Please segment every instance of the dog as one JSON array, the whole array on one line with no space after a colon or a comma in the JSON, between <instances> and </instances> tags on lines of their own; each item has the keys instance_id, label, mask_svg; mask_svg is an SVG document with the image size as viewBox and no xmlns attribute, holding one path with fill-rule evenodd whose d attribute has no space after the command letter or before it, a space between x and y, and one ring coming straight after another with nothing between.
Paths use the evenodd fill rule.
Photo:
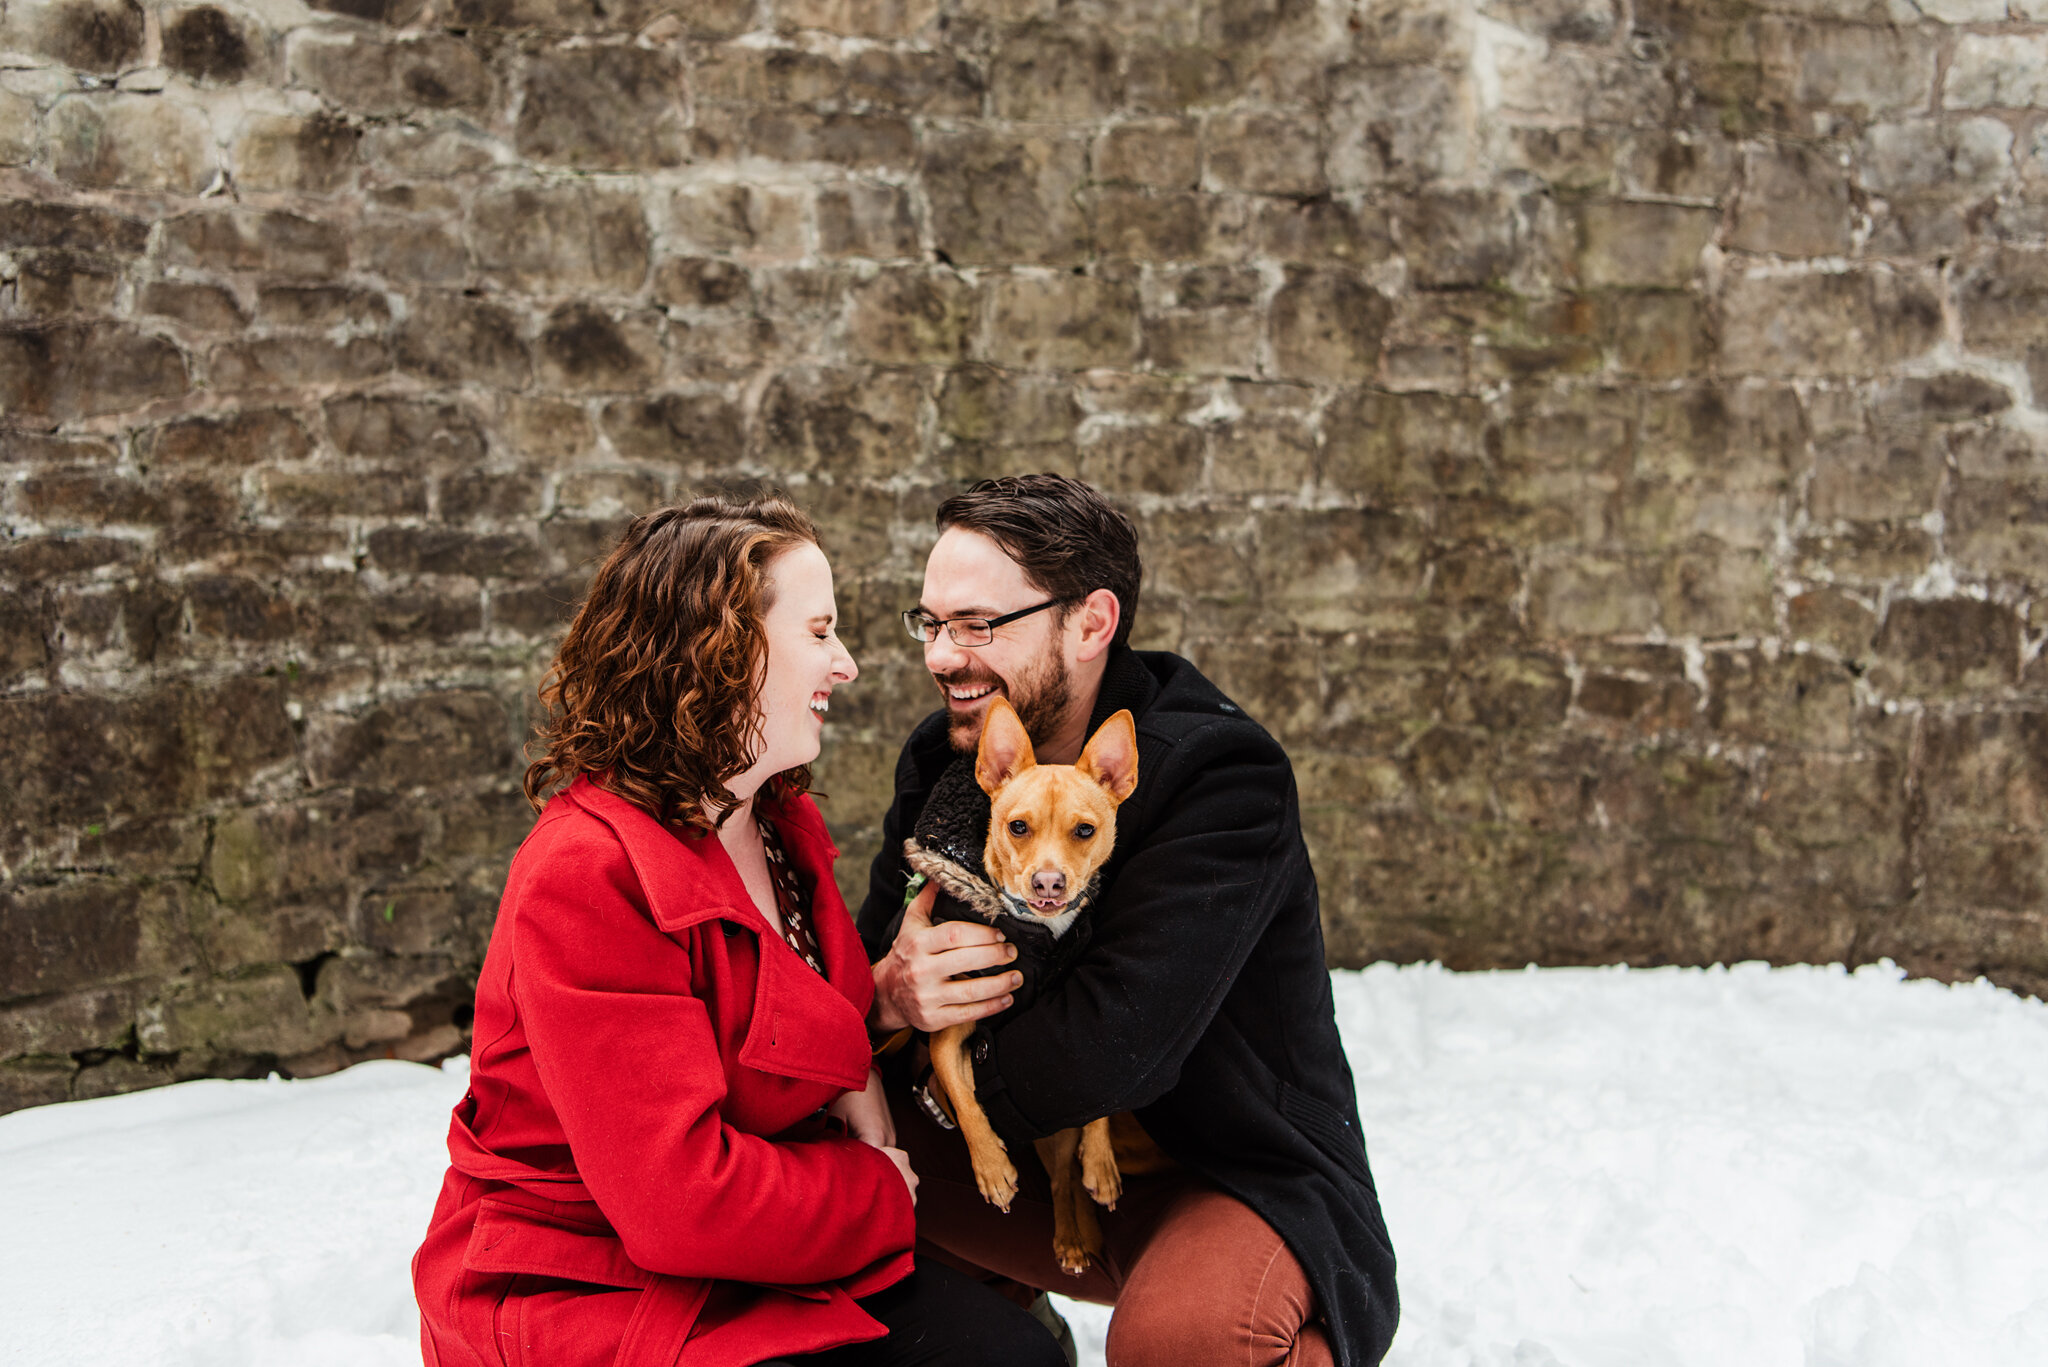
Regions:
<instances>
[{"instance_id":1,"label":"dog","mask_svg":"<svg viewBox=\"0 0 2048 1367\"><path fill-rule=\"evenodd\" d=\"M1080 921L1093 899L1100 873L1114 846L1117 808L1133 793L1137 780L1136 731L1131 712L1122 710L1103 721L1074 765L1038 765L1025 727L1006 699L992 702L977 751L973 777L991 804L981 858L986 883L914 839L905 846L911 865L984 919L1006 927L1012 940L1051 940L1051 964L1026 986L1039 990L1071 961L1085 937ZM1055 1222L1054 1252L1064 1270L1078 1275L1102 1250L1100 1223L1089 1200L1113 1210L1123 1184L1109 1117L1037 1140L1035 1147L1051 1181ZM1017 1190L1017 1171L976 1100L968 1046L975 1027L970 1024L943 1029L929 1042L933 1075L966 1142L978 1187L986 1200L1007 1212ZM1137 1130L1125 1116L1123 1130Z\"/></svg>"}]
</instances>

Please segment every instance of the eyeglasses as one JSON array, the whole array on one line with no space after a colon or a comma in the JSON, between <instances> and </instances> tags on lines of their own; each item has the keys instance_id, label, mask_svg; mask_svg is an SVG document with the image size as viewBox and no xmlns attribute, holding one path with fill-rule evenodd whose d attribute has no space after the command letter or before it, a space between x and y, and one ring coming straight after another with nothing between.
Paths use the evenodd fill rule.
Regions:
<instances>
[{"instance_id":1,"label":"eyeglasses","mask_svg":"<svg viewBox=\"0 0 2048 1367\"><path fill-rule=\"evenodd\" d=\"M993 638L994 629L1063 603L1069 600L1057 598L994 618L963 617L941 621L918 609L906 610L901 617L910 636L919 643L928 644L936 640L942 626L953 642L964 647L978 647L988 644Z\"/></svg>"}]
</instances>

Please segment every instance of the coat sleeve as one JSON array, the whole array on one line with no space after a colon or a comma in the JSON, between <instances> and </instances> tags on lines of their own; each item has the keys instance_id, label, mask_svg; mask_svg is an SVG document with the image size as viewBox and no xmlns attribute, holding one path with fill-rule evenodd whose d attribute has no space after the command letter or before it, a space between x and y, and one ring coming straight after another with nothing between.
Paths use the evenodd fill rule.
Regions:
<instances>
[{"instance_id":1,"label":"coat sleeve","mask_svg":"<svg viewBox=\"0 0 2048 1367\"><path fill-rule=\"evenodd\" d=\"M855 921L870 962L878 961L893 945L910 871L901 849L924 796L914 752L919 740L916 732L901 751L895 775L893 799L883 819L880 847L870 866L868 888Z\"/></svg>"},{"instance_id":2,"label":"coat sleeve","mask_svg":"<svg viewBox=\"0 0 2048 1367\"><path fill-rule=\"evenodd\" d=\"M1242 722L1207 727L1149 760L1162 768L1151 787L1159 807L1139 814L1145 830L1094 912L1094 938L1059 987L977 1040L977 1093L993 1125L1009 1140L1033 1139L1108 1114L1142 1108L1170 1090L1284 897L1292 860L1298 856L1291 768L1279 746L1258 727Z\"/></svg>"},{"instance_id":3,"label":"coat sleeve","mask_svg":"<svg viewBox=\"0 0 2048 1367\"><path fill-rule=\"evenodd\" d=\"M842 1279L909 1248L913 1239L912 1202L895 1164L877 1148L842 1136L786 1144L739 1131L724 1122L725 1073L707 1005L691 991L688 954L649 920L643 894L619 846L592 839L590 849L553 848L519 892L511 985L536 1070L560 1121L580 1176L638 1267L671 1275L799 1286Z\"/></svg>"}]
</instances>

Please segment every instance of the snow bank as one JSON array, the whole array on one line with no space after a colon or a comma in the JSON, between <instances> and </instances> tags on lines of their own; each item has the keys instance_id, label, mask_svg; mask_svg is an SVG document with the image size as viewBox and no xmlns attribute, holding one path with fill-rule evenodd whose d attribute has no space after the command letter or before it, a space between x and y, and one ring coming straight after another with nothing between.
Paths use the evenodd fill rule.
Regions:
<instances>
[{"instance_id":1,"label":"snow bank","mask_svg":"<svg viewBox=\"0 0 2048 1367\"><path fill-rule=\"evenodd\" d=\"M1393 1367L1886 1367L1960 1362L1985 1367L2048 1362L2048 1007L1992 988L1902 981L1894 969L1550 970L1485 975L1383 966L1337 975L1339 1016L1355 1069L1371 1155L1401 1263L1404 1316ZM11 1172L0 1251L0 1311L11 1363L41 1365L397 1364L418 1361L406 1269L440 1179L446 1113L465 1085L460 1062L443 1070L381 1062L313 1082L210 1082L0 1116L0 1152ZM1077 1333L1098 1362L1106 1311L1074 1306Z\"/></svg>"}]
</instances>

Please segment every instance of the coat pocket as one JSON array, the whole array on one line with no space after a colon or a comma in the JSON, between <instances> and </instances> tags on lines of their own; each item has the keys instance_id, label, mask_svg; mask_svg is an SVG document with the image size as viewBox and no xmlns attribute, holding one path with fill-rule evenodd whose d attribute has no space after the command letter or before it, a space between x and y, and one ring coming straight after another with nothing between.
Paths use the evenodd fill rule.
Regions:
<instances>
[{"instance_id":1,"label":"coat pocket","mask_svg":"<svg viewBox=\"0 0 2048 1367\"><path fill-rule=\"evenodd\" d=\"M618 1288L644 1288L654 1280L651 1274L630 1261L618 1236L609 1228L487 1197L481 1201L463 1262L465 1267L475 1272L532 1275Z\"/></svg>"},{"instance_id":2,"label":"coat pocket","mask_svg":"<svg viewBox=\"0 0 2048 1367\"><path fill-rule=\"evenodd\" d=\"M1280 1113L1324 1153L1335 1161L1350 1175L1370 1188L1372 1183L1362 1137L1357 1126L1336 1108L1283 1080L1279 1083L1278 1106Z\"/></svg>"}]
</instances>

